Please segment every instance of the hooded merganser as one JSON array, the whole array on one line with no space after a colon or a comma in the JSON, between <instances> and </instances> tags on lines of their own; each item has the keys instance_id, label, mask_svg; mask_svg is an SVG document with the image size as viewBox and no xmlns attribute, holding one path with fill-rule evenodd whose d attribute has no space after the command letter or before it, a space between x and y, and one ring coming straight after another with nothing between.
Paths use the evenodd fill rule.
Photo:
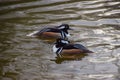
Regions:
<instances>
[{"instance_id":1,"label":"hooded merganser","mask_svg":"<svg viewBox=\"0 0 120 80\"><path fill-rule=\"evenodd\" d=\"M62 25L51 28L45 28L39 31L34 31L34 32L27 35L27 36L40 37L47 38L45 37L50 38L63 38L64 39L68 37L69 36L70 36L68 32L68 30L72 30L69 26L68 24L62 24Z\"/></svg>"},{"instance_id":2,"label":"hooded merganser","mask_svg":"<svg viewBox=\"0 0 120 80\"><path fill-rule=\"evenodd\" d=\"M64 39L58 38L60 39L57 39L54 46L53 47L53 53L54 51L57 55L57 56L61 57L67 55L75 55L85 53L93 53L93 52L87 49L87 48L80 44L74 44L70 43L70 41Z\"/></svg>"}]
</instances>

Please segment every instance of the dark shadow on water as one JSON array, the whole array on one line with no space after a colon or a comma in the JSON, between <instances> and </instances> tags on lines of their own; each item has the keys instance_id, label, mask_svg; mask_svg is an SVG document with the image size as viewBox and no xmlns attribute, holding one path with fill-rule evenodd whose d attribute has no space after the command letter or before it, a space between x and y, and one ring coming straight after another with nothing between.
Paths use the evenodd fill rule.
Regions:
<instances>
[{"instance_id":1,"label":"dark shadow on water","mask_svg":"<svg viewBox=\"0 0 120 80\"><path fill-rule=\"evenodd\" d=\"M87 54L80 54L78 55L66 56L60 57L58 56L54 58L56 59L52 59L49 61L53 61L57 64L60 64L65 61L75 61L82 60L83 57L84 59L84 57L89 55Z\"/></svg>"}]
</instances>

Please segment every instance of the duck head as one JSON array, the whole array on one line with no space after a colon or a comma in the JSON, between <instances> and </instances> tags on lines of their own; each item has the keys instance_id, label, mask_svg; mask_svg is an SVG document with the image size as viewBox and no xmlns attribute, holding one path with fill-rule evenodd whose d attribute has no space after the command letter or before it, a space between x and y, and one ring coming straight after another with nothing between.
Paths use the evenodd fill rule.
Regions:
<instances>
[{"instance_id":1,"label":"duck head","mask_svg":"<svg viewBox=\"0 0 120 80\"><path fill-rule=\"evenodd\" d=\"M70 43L70 41L60 38L58 38L55 43L56 47L61 47L65 45Z\"/></svg>"},{"instance_id":2,"label":"duck head","mask_svg":"<svg viewBox=\"0 0 120 80\"><path fill-rule=\"evenodd\" d=\"M69 26L68 24L62 24L56 28L59 28L57 29L64 30L72 30Z\"/></svg>"}]
</instances>

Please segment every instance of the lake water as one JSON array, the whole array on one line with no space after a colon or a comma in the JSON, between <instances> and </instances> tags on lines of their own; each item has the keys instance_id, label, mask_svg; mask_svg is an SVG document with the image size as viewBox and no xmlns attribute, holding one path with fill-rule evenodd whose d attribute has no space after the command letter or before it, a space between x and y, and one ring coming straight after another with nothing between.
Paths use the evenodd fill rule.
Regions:
<instances>
[{"instance_id":1,"label":"lake water","mask_svg":"<svg viewBox=\"0 0 120 80\"><path fill-rule=\"evenodd\" d=\"M120 80L120 0L24 0L0 0L0 80ZM38 30L47 26L55 26L64 23L71 25L69 26L75 30L69 32L73 35L69 39L75 42L73 43L78 43L82 44L96 53L85 56L80 59L76 60L70 60L56 59L56 55L52 52L52 48L53 44L37 38L27 37L26 35L33 31Z\"/></svg>"}]
</instances>

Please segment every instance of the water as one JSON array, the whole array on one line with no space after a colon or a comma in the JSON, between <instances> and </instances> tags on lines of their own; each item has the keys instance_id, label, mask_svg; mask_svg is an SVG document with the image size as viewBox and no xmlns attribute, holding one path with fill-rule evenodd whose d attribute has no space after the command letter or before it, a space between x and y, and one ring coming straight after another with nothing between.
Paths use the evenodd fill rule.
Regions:
<instances>
[{"instance_id":1,"label":"water","mask_svg":"<svg viewBox=\"0 0 120 80\"><path fill-rule=\"evenodd\" d=\"M120 80L120 0L28 0L24 1L20 0L8 0L0 1L0 80ZM35 30L39 30L45 26L54 26L59 25L62 23L66 23L70 25L75 31L70 31L72 35L70 39L76 43L80 43L84 45L91 50L95 52L95 54L89 55L84 57L80 60L71 60L55 59L56 55L52 53L52 48L53 44L40 39L27 37L26 35L31 32Z\"/></svg>"}]
</instances>

